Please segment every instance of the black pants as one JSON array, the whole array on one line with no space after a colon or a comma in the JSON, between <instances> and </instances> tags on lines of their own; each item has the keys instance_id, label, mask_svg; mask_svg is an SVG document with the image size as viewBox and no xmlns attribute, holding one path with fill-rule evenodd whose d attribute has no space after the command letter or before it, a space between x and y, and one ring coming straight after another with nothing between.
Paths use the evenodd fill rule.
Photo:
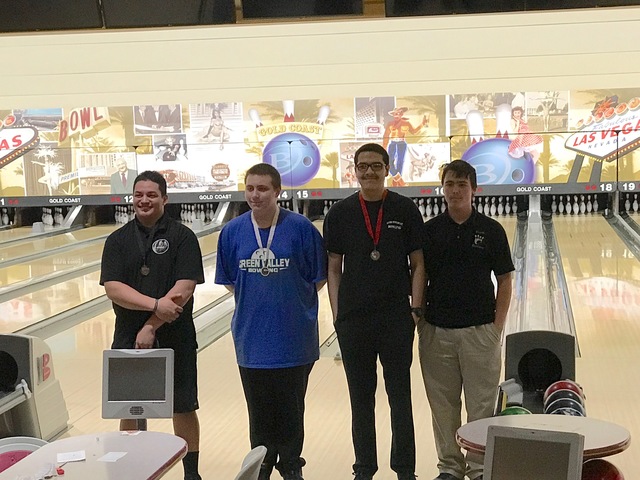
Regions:
<instances>
[{"instance_id":1,"label":"black pants","mask_svg":"<svg viewBox=\"0 0 640 480\"><path fill-rule=\"evenodd\" d=\"M276 467L281 471L293 470L303 466L305 462L301 459L304 437L304 422L305 398L309 377L313 364L295 367L276 369L259 369L239 367L244 392L248 408L251 449L261 445L268 448L264 463Z\"/></svg>"},{"instance_id":2,"label":"black pants","mask_svg":"<svg viewBox=\"0 0 640 480\"><path fill-rule=\"evenodd\" d=\"M352 419L352 434L356 460L353 468L356 473L374 474L378 468L376 449L375 408L375 396L377 385L377 359L379 358L383 368L383 375L391 413L392 444L391 453L391 469L398 473L415 473L415 440L412 410L410 368L412 361L414 332L415 328L408 304L402 303L393 307L370 312L357 312L338 319L336 328L350 395Z\"/></svg>"}]
</instances>

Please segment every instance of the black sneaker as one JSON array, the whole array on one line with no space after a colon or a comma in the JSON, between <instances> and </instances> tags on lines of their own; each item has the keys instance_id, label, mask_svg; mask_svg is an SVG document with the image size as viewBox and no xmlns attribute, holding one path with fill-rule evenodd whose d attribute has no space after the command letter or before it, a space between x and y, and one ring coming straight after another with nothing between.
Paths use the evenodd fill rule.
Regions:
<instances>
[{"instance_id":1,"label":"black sneaker","mask_svg":"<svg viewBox=\"0 0 640 480\"><path fill-rule=\"evenodd\" d=\"M463 480L459 478L454 476L454 475L447 473L441 473L433 480Z\"/></svg>"},{"instance_id":2,"label":"black sneaker","mask_svg":"<svg viewBox=\"0 0 640 480\"><path fill-rule=\"evenodd\" d=\"M184 480L202 480L201 476L197 473L185 473Z\"/></svg>"},{"instance_id":3,"label":"black sneaker","mask_svg":"<svg viewBox=\"0 0 640 480\"><path fill-rule=\"evenodd\" d=\"M355 476L354 480L373 480L373 475L364 473L354 473L353 475Z\"/></svg>"},{"instance_id":4,"label":"black sneaker","mask_svg":"<svg viewBox=\"0 0 640 480\"><path fill-rule=\"evenodd\" d=\"M284 472L283 476L283 480L304 480L302 476L302 472L301 468L296 470L288 471Z\"/></svg>"}]
</instances>

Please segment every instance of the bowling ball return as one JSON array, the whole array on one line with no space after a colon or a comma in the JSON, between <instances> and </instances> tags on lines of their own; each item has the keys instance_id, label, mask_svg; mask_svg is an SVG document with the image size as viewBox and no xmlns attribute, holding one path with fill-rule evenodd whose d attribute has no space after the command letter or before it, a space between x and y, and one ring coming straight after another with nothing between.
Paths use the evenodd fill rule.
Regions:
<instances>
[{"instance_id":1,"label":"bowling ball return","mask_svg":"<svg viewBox=\"0 0 640 480\"><path fill-rule=\"evenodd\" d=\"M505 381L499 385L497 395L494 414L496 415L509 406L521 406L535 414L544 412L544 393L554 383L564 379L575 381L575 357L576 353L575 340L572 335L551 331L534 331L514 332L506 337L505 358Z\"/></svg>"},{"instance_id":2,"label":"bowling ball return","mask_svg":"<svg viewBox=\"0 0 640 480\"><path fill-rule=\"evenodd\" d=\"M37 337L15 334L0 335L0 439L8 437L25 436L47 440L51 440L66 430L69 417L59 381L56 377L50 348L43 340Z\"/></svg>"}]
</instances>

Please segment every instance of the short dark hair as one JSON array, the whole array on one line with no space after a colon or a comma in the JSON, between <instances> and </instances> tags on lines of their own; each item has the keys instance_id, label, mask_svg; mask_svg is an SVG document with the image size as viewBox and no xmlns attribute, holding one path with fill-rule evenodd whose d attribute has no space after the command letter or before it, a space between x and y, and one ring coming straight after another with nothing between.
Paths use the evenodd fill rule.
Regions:
<instances>
[{"instance_id":1,"label":"short dark hair","mask_svg":"<svg viewBox=\"0 0 640 480\"><path fill-rule=\"evenodd\" d=\"M376 143L369 143L363 145L357 149L354 155L354 162L356 166L358 163L358 157L361 153L366 152L373 152L381 155L386 166L390 165L389 164L389 155L385 148L380 145Z\"/></svg>"},{"instance_id":2,"label":"short dark hair","mask_svg":"<svg viewBox=\"0 0 640 480\"><path fill-rule=\"evenodd\" d=\"M441 183L444 184L444 180L447 173L451 171L455 178L468 178L473 189L477 189L477 181L476 170L472 165L465 161L461 159L457 159L445 165L442 171L441 178Z\"/></svg>"},{"instance_id":3,"label":"short dark hair","mask_svg":"<svg viewBox=\"0 0 640 480\"><path fill-rule=\"evenodd\" d=\"M159 187L160 192L163 197L167 195L167 184L166 180L162 174L156 171L147 170L141 173L135 178L134 185L134 189L136 184L140 181L151 181L157 184Z\"/></svg>"},{"instance_id":4,"label":"short dark hair","mask_svg":"<svg viewBox=\"0 0 640 480\"><path fill-rule=\"evenodd\" d=\"M256 175L267 176L271 177L273 187L277 190L281 189L281 176L277 169L271 165L266 163L259 163L249 168L245 174L244 181L246 185L247 176L252 175Z\"/></svg>"}]
</instances>

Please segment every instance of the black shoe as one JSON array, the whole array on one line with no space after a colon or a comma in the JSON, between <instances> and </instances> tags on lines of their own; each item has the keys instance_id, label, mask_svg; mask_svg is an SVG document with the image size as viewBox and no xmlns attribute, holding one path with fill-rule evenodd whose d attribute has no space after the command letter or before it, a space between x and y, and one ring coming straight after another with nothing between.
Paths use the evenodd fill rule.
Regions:
<instances>
[{"instance_id":1,"label":"black shoe","mask_svg":"<svg viewBox=\"0 0 640 480\"><path fill-rule=\"evenodd\" d=\"M398 480L416 480L417 476L413 473L399 473L397 476Z\"/></svg>"},{"instance_id":2,"label":"black shoe","mask_svg":"<svg viewBox=\"0 0 640 480\"><path fill-rule=\"evenodd\" d=\"M364 473L354 473L353 475L355 476L354 480L373 480L373 475Z\"/></svg>"},{"instance_id":3,"label":"black shoe","mask_svg":"<svg viewBox=\"0 0 640 480\"><path fill-rule=\"evenodd\" d=\"M441 473L433 480L463 480L451 474L447 473Z\"/></svg>"},{"instance_id":4,"label":"black shoe","mask_svg":"<svg viewBox=\"0 0 640 480\"><path fill-rule=\"evenodd\" d=\"M184 480L202 480L201 476L197 473L185 473Z\"/></svg>"},{"instance_id":5,"label":"black shoe","mask_svg":"<svg viewBox=\"0 0 640 480\"><path fill-rule=\"evenodd\" d=\"M302 470L300 469L296 469L298 470L285 471L283 475L283 480L304 480L302 476Z\"/></svg>"}]
</instances>

